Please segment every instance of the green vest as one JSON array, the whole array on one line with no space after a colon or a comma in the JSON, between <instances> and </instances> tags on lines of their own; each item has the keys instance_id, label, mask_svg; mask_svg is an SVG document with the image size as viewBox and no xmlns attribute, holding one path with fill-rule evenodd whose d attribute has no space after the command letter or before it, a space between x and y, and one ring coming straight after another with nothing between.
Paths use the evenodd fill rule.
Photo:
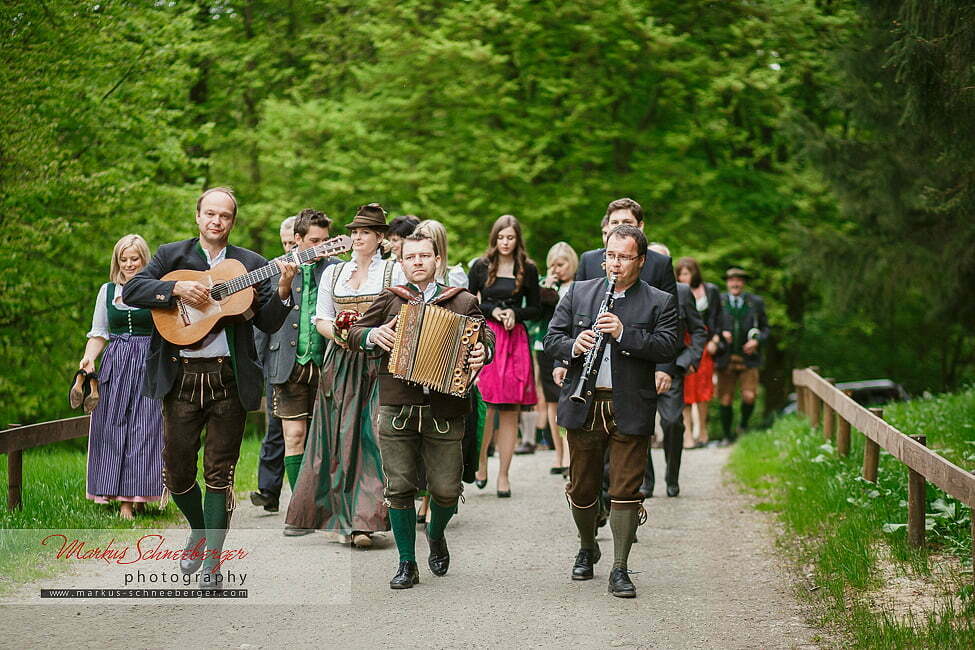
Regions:
<instances>
[{"instance_id":1,"label":"green vest","mask_svg":"<svg viewBox=\"0 0 975 650\"><path fill-rule=\"evenodd\" d=\"M107 314L110 334L125 334L145 336L151 335L153 331L153 324L149 309L122 310L115 307L114 300L116 289L115 283L107 283Z\"/></svg>"},{"instance_id":2,"label":"green vest","mask_svg":"<svg viewBox=\"0 0 975 650\"><path fill-rule=\"evenodd\" d=\"M741 305L737 307L732 306L734 301L731 295L728 295L728 302L725 306L733 320L732 332L733 336L731 348L731 352L739 355L743 354L743 346L746 341L746 335L747 331L745 325L742 321L749 309L748 303L743 293L741 296Z\"/></svg>"},{"instance_id":3,"label":"green vest","mask_svg":"<svg viewBox=\"0 0 975 650\"><path fill-rule=\"evenodd\" d=\"M314 274L316 265L306 264L300 267L302 275L302 282L298 336L296 354L296 362L303 365L311 361L320 367L323 363L325 348L325 339L317 330L310 319L315 311L317 298L317 285Z\"/></svg>"}]
</instances>

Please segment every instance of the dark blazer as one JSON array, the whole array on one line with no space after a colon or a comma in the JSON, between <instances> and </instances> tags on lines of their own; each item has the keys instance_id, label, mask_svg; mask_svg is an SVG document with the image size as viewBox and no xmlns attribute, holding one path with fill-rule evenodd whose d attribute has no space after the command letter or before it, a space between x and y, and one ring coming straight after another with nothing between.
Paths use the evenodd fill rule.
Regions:
<instances>
[{"instance_id":1,"label":"dark blazer","mask_svg":"<svg viewBox=\"0 0 975 650\"><path fill-rule=\"evenodd\" d=\"M255 341L267 381L273 384L281 384L287 382L294 367L300 323L300 303L302 299L302 276L300 272L294 276L292 283L292 293L296 302L289 312L282 327L274 333L268 334L255 328ZM316 280L316 285L320 286L322 276L325 268L341 261L336 258L331 257L315 263L314 275Z\"/></svg>"},{"instance_id":2,"label":"dark blazer","mask_svg":"<svg viewBox=\"0 0 975 650\"><path fill-rule=\"evenodd\" d=\"M744 356L744 362L747 368L760 368L763 361L763 348L770 335L770 330L765 311L764 300L759 296L749 292L742 292L746 309L743 319L743 329L746 336L750 330L756 330L754 338L759 341L758 351L754 354ZM734 323L730 310L729 293L721 293L722 321L723 319L722 330L733 331ZM715 364L718 369L723 369L727 367L730 361L732 344L720 346L719 353L715 359Z\"/></svg>"},{"instance_id":3,"label":"dark blazer","mask_svg":"<svg viewBox=\"0 0 975 650\"><path fill-rule=\"evenodd\" d=\"M390 321L399 314L401 307L406 301L388 287L375 299L367 310L350 328L348 339L350 349L366 349L365 344L368 334L372 329ZM422 387L399 379L390 374L388 368L389 353L377 347L376 350L383 353L379 373L380 405L426 404L428 400ZM468 397L458 397L430 390L429 400L434 417L451 418L464 416L471 410L471 403ZM477 298L465 289L461 289L450 297L439 302L433 297L436 304L453 312L477 318L483 318ZM495 338L493 330L485 325L480 330L480 339L485 347L488 361L493 357ZM440 291L455 289L440 285ZM396 287L412 291L406 287Z\"/></svg>"},{"instance_id":4,"label":"dark blazer","mask_svg":"<svg viewBox=\"0 0 975 650\"><path fill-rule=\"evenodd\" d=\"M627 435L649 435L653 429L655 409L651 408L657 400L654 375L656 363L673 363L678 351L676 302L673 296L640 280L625 292L624 297L616 300L613 311L622 321L624 328L620 342L610 339L615 420L620 433ZM569 399L581 374L585 356L571 357L573 342L582 331L591 328L606 291L606 279L575 281L557 307L544 340L545 352L568 367L558 404L558 423L569 429L582 429L588 414L588 408Z\"/></svg>"},{"instance_id":5,"label":"dark blazer","mask_svg":"<svg viewBox=\"0 0 975 650\"><path fill-rule=\"evenodd\" d=\"M677 282L678 300L678 318L679 322L678 347L679 351L674 365L681 374L685 374L691 366L697 367L700 363L704 347L708 339L707 329L702 318L695 305L695 301L689 285ZM688 346L685 342L685 332L689 332L692 340Z\"/></svg>"},{"instance_id":6,"label":"dark blazer","mask_svg":"<svg viewBox=\"0 0 975 650\"><path fill-rule=\"evenodd\" d=\"M722 303L720 289L712 283L704 282L704 288L708 303L708 307L704 312L700 312L708 329L708 337L709 339L716 334L720 334L724 326Z\"/></svg>"},{"instance_id":7,"label":"dark blazer","mask_svg":"<svg viewBox=\"0 0 975 650\"><path fill-rule=\"evenodd\" d=\"M171 307L175 299L172 293L175 282L159 280L174 269L205 271L209 269L204 254L200 251L198 238L162 245L146 267L124 285L122 299L129 306L148 308ZM254 342L253 329L242 320L232 324L234 334L232 338L228 334L239 399L246 410L258 410L264 391L264 379ZM151 338L143 389L143 395L160 400L165 398L172 388L179 370L179 347L167 341L154 331ZM281 301L271 280L265 280L257 285L253 310L253 324L265 332L273 332L279 329L291 309ZM227 245L226 258L240 261L249 272L267 264L267 259L245 248Z\"/></svg>"}]
</instances>

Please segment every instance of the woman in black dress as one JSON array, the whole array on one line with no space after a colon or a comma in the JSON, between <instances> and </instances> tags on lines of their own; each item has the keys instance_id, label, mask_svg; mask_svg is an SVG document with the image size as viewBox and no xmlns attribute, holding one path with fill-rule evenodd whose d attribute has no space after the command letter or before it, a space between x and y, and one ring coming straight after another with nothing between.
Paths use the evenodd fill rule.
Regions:
<instances>
[{"instance_id":1,"label":"woman in black dress","mask_svg":"<svg viewBox=\"0 0 975 650\"><path fill-rule=\"evenodd\" d=\"M525 322L540 317L538 269L527 256L519 222L512 215L502 215L492 227L488 248L484 256L474 262L469 273L470 291L478 296L487 324L496 334L495 358L482 371L477 385L488 408L476 484L482 489L487 483L487 448L494 437L500 460L497 489L498 497L511 497L509 470L516 441L519 416L522 410L530 410L537 400L529 340ZM499 420L499 426L494 428L495 417Z\"/></svg>"}]
</instances>

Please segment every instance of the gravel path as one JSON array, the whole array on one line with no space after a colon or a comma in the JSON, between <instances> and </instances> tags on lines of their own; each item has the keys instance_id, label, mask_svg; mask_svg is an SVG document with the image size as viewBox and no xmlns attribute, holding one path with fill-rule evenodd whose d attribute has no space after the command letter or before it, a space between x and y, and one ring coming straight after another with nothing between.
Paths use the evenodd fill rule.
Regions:
<instances>
[{"instance_id":1,"label":"gravel path","mask_svg":"<svg viewBox=\"0 0 975 650\"><path fill-rule=\"evenodd\" d=\"M370 551L350 550L319 533L294 539L280 536L283 514L267 515L241 497L231 534L246 539L264 539L263 579L254 576L250 601L183 601L146 606L101 600L75 601L71 604L17 605L43 587L107 586L98 575L54 579L30 585L0 606L1 647L151 647L180 648L375 647L380 645L436 647L498 647L781 648L810 647L815 631L803 625L804 612L791 595L790 579L774 552L769 521L728 483L722 470L729 450L710 449L685 452L681 497L668 499L658 483L657 496L646 503L649 515L629 560L639 598L624 601L607 595L606 583L613 554L609 527L601 529L599 539L604 555L591 582L572 582L568 576L577 546L575 531L564 501L562 479L547 474L552 451L515 458L512 474L513 498L499 501L490 488L466 487L466 503L447 531L453 561L448 576L436 579L426 567L426 544L420 532L417 547L422 582L413 590L393 591L387 587L398 560L391 534ZM659 477L663 474L663 454L654 450Z\"/></svg>"}]
</instances>

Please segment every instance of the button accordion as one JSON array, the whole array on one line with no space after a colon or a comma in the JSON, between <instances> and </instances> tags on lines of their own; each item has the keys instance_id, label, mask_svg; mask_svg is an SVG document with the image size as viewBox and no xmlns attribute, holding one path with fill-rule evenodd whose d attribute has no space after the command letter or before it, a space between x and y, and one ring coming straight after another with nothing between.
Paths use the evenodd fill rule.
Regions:
<instances>
[{"instance_id":1,"label":"button accordion","mask_svg":"<svg viewBox=\"0 0 975 650\"><path fill-rule=\"evenodd\" d=\"M459 314L439 306L417 301L410 301L401 306L394 341L389 361L389 372L398 379L424 386L434 391L460 397L466 396L474 377L468 365L469 354L478 341L484 320Z\"/></svg>"}]
</instances>

